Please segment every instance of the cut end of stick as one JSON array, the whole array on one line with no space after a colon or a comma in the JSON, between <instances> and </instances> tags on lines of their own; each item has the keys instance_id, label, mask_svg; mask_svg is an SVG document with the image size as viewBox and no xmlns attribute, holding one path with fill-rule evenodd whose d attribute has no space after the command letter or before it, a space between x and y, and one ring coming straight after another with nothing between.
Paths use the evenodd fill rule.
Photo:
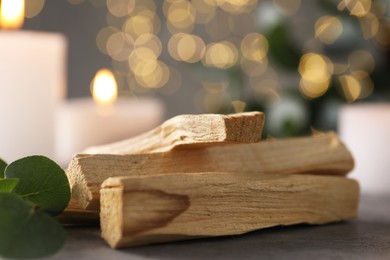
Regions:
<instances>
[{"instance_id":1,"label":"cut end of stick","mask_svg":"<svg viewBox=\"0 0 390 260\"><path fill-rule=\"evenodd\" d=\"M230 142L249 143L260 142L262 134L262 130L264 126L264 113L260 112L248 112L246 113L242 113L232 114L228 116L224 116L225 125L226 129L226 142ZM238 128L241 131L237 131Z\"/></svg>"}]
</instances>

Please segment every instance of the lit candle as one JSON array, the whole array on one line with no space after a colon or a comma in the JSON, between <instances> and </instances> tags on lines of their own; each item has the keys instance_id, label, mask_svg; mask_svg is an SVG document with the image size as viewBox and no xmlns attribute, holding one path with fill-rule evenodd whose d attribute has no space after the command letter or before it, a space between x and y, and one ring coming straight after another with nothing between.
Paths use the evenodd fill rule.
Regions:
<instances>
[{"instance_id":1,"label":"lit candle","mask_svg":"<svg viewBox=\"0 0 390 260\"><path fill-rule=\"evenodd\" d=\"M66 52L67 42L64 36L57 33L49 33L15 30L23 24L24 0L1 0L0 27L4 30L0 32L0 152L0 157L9 162L24 156L34 154L42 154L50 157L54 157L54 128L56 107L65 94L66 76Z\"/></svg>"},{"instance_id":2,"label":"lit candle","mask_svg":"<svg viewBox=\"0 0 390 260\"><path fill-rule=\"evenodd\" d=\"M163 120L164 110L162 103L155 99L147 98L141 99L117 98L117 87L115 79L111 71L104 69L97 73L92 83L92 94L94 99L88 98L79 98L70 100L62 103L58 112L57 123L56 161L64 167L68 165L72 157L76 153L81 152L86 148L90 146L100 145L125 139L149 130L158 125Z\"/></svg>"}]
</instances>

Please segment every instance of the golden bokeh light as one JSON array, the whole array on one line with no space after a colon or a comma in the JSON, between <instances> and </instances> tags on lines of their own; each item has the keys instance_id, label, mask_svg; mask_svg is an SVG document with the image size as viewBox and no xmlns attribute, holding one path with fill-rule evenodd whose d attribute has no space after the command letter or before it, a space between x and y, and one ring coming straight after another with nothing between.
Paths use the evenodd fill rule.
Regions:
<instances>
[{"instance_id":1,"label":"golden bokeh light","mask_svg":"<svg viewBox=\"0 0 390 260\"><path fill-rule=\"evenodd\" d=\"M369 73L373 72L375 68L375 62L374 58L371 53L365 50L358 50L351 52L348 57L348 61L349 67L351 71L365 71Z\"/></svg>"},{"instance_id":2,"label":"golden bokeh light","mask_svg":"<svg viewBox=\"0 0 390 260\"><path fill-rule=\"evenodd\" d=\"M134 9L136 3L134 2L137 0L106 0L106 4L108 9L111 14L117 17L122 17L127 15L131 13Z\"/></svg>"},{"instance_id":3,"label":"golden bokeh light","mask_svg":"<svg viewBox=\"0 0 390 260\"><path fill-rule=\"evenodd\" d=\"M135 79L140 85L146 88L160 88L168 82L169 76L169 69L165 63L155 60L156 61L150 60L146 60L137 64L134 70Z\"/></svg>"},{"instance_id":4,"label":"golden bokeh light","mask_svg":"<svg viewBox=\"0 0 390 260\"><path fill-rule=\"evenodd\" d=\"M230 42L226 41L221 41L223 42L213 43L207 45L205 55L202 61L205 66L217 67L218 68L225 69L229 68L233 66L237 63L238 57L238 51L236 47Z\"/></svg>"},{"instance_id":5,"label":"golden bokeh light","mask_svg":"<svg viewBox=\"0 0 390 260\"><path fill-rule=\"evenodd\" d=\"M241 59L240 63L241 67L246 74L251 77L254 77L262 75L267 69L268 67L268 59L265 57L259 61L255 61L244 58Z\"/></svg>"},{"instance_id":6,"label":"golden bokeh light","mask_svg":"<svg viewBox=\"0 0 390 260\"><path fill-rule=\"evenodd\" d=\"M229 85L229 82L227 81L220 81L216 82L210 81L203 81L202 84L203 89L208 93L217 94L221 93L226 91Z\"/></svg>"},{"instance_id":7,"label":"golden bokeh light","mask_svg":"<svg viewBox=\"0 0 390 260\"><path fill-rule=\"evenodd\" d=\"M180 89L182 85L182 77L180 72L176 69L172 67L168 67L169 69L169 78L167 82L164 87L160 88L159 87L159 92L164 95L172 95L178 92Z\"/></svg>"},{"instance_id":8,"label":"golden bokeh light","mask_svg":"<svg viewBox=\"0 0 390 260\"><path fill-rule=\"evenodd\" d=\"M293 16L299 9L301 5L301 0L273 0L273 3L277 10L278 10L283 14L287 16Z\"/></svg>"},{"instance_id":9,"label":"golden bokeh light","mask_svg":"<svg viewBox=\"0 0 390 260\"><path fill-rule=\"evenodd\" d=\"M27 18L32 18L38 15L42 10L44 6L45 2L45 0L27 0L29 1L25 1L25 12L24 16Z\"/></svg>"},{"instance_id":10,"label":"golden bokeh light","mask_svg":"<svg viewBox=\"0 0 390 260\"><path fill-rule=\"evenodd\" d=\"M342 87L344 94L348 102L352 102L358 99L360 95L361 91L361 86L359 80L358 80L354 77L351 75L343 75L338 78Z\"/></svg>"},{"instance_id":11,"label":"golden bokeh light","mask_svg":"<svg viewBox=\"0 0 390 260\"><path fill-rule=\"evenodd\" d=\"M190 34L183 33L173 34L168 43L168 51L173 59L180 61L184 61L190 63L194 63L200 61L203 57L205 53L205 45L203 41L199 36Z\"/></svg>"},{"instance_id":12,"label":"golden bokeh light","mask_svg":"<svg viewBox=\"0 0 390 260\"><path fill-rule=\"evenodd\" d=\"M303 96L310 99L316 98L321 96L326 93L329 87L330 81L331 80L324 75L319 73L316 73L316 71L312 71L305 74L311 78L309 79L302 78L300 82L300 90Z\"/></svg>"},{"instance_id":13,"label":"golden bokeh light","mask_svg":"<svg viewBox=\"0 0 390 260\"><path fill-rule=\"evenodd\" d=\"M349 10L350 14L358 17L362 17L364 16L370 11L372 2L371 0L343 0L339 2L338 8L339 10L343 10L346 8Z\"/></svg>"},{"instance_id":14,"label":"golden bokeh light","mask_svg":"<svg viewBox=\"0 0 390 260\"><path fill-rule=\"evenodd\" d=\"M99 50L103 53L108 55L107 46L107 42L110 37L117 32L119 32L119 30L118 29L114 27L109 26L101 29L98 33L96 39L96 43Z\"/></svg>"},{"instance_id":15,"label":"golden bokeh light","mask_svg":"<svg viewBox=\"0 0 390 260\"><path fill-rule=\"evenodd\" d=\"M155 57L159 57L162 51L162 45L161 41L156 35L152 34L142 34L136 39L135 44L134 44L136 48L145 47L153 51L155 55Z\"/></svg>"},{"instance_id":16,"label":"golden bokeh light","mask_svg":"<svg viewBox=\"0 0 390 260\"><path fill-rule=\"evenodd\" d=\"M232 99L227 90L229 86L229 82L224 80L219 81L202 81L202 87L194 97L194 103L196 108L199 112L216 113L220 113L225 110L232 107L231 106Z\"/></svg>"},{"instance_id":17,"label":"golden bokeh light","mask_svg":"<svg viewBox=\"0 0 390 260\"><path fill-rule=\"evenodd\" d=\"M186 34L179 41L177 47L178 57L179 55L180 59L189 63L194 63L200 61L203 57L205 53L205 45L203 41L199 36Z\"/></svg>"},{"instance_id":18,"label":"golden bokeh light","mask_svg":"<svg viewBox=\"0 0 390 260\"><path fill-rule=\"evenodd\" d=\"M314 53L307 53L302 56L299 65L298 70L301 75L300 86L300 90L303 96L310 99L316 98L321 96L326 93L328 89L330 84L330 80L333 72L333 63L326 57L322 55Z\"/></svg>"},{"instance_id":19,"label":"golden bokeh light","mask_svg":"<svg viewBox=\"0 0 390 260\"><path fill-rule=\"evenodd\" d=\"M2 0L0 3L0 26L2 29L11 30L18 29L23 26L25 9L25 4L24 0Z\"/></svg>"},{"instance_id":20,"label":"golden bokeh light","mask_svg":"<svg viewBox=\"0 0 390 260\"><path fill-rule=\"evenodd\" d=\"M93 80L92 85L92 89L91 89L94 100L100 104L102 104L106 105L111 103L115 101L117 97L117 83L113 74L110 70L106 69L100 69L96 74Z\"/></svg>"},{"instance_id":21,"label":"golden bokeh light","mask_svg":"<svg viewBox=\"0 0 390 260\"><path fill-rule=\"evenodd\" d=\"M215 17L216 13L216 9L217 9L215 5L211 5L206 2L203 0L192 0L192 3L193 5L196 10L196 18L195 16L196 23L201 24L206 24L208 23Z\"/></svg>"},{"instance_id":22,"label":"golden bokeh light","mask_svg":"<svg viewBox=\"0 0 390 260\"><path fill-rule=\"evenodd\" d=\"M343 91L345 97L348 102L353 102L359 99L365 98L369 96L373 91L374 85L368 73L363 71L355 71L348 75L343 75L338 78Z\"/></svg>"},{"instance_id":23,"label":"golden bokeh light","mask_svg":"<svg viewBox=\"0 0 390 260\"><path fill-rule=\"evenodd\" d=\"M204 0L208 3L212 5L218 6L223 10L229 13L234 14L246 13L249 12L254 9L255 5L256 7L257 0L214 0L216 1L208 0Z\"/></svg>"},{"instance_id":24,"label":"golden bokeh light","mask_svg":"<svg viewBox=\"0 0 390 260\"><path fill-rule=\"evenodd\" d=\"M256 86L254 86L254 91L255 89L254 96L255 100L262 104L269 104L280 101L282 99L281 98L278 81L277 81L273 79L266 79L268 80L264 80L256 82Z\"/></svg>"},{"instance_id":25,"label":"golden bokeh light","mask_svg":"<svg viewBox=\"0 0 390 260\"><path fill-rule=\"evenodd\" d=\"M133 50L130 55L128 61L129 66L131 70L135 71L137 66L140 64L143 66L144 63L152 62L156 63L157 62L157 58L156 54L152 49L145 47L138 47Z\"/></svg>"},{"instance_id":26,"label":"golden bokeh light","mask_svg":"<svg viewBox=\"0 0 390 260\"><path fill-rule=\"evenodd\" d=\"M182 29L187 30L185 29L191 28L193 27L195 22L196 16L196 10L192 3L188 1L184 0L181 0L177 1L167 2L169 3L166 8L166 14L167 22L171 31L176 31L175 29L181 30Z\"/></svg>"},{"instance_id":27,"label":"golden bokeh light","mask_svg":"<svg viewBox=\"0 0 390 260\"><path fill-rule=\"evenodd\" d=\"M107 41L107 47L106 45L107 52L112 58L113 59L117 61L126 61L134 48L133 44L129 44L129 42L126 38L125 34L121 32L117 32L113 34L112 34Z\"/></svg>"},{"instance_id":28,"label":"golden bokeh light","mask_svg":"<svg viewBox=\"0 0 390 260\"><path fill-rule=\"evenodd\" d=\"M337 40L342 33L343 31L343 26L339 18L338 18L334 16L322 16L316 21L315 26L315 37L322 41L323 43L327 44L331 44Z\"/></svg>"},{"instance_id":29,"label":"golden bokeh light","mask_svg":"<svg viewBox=\"0 0 390 260\"><path fill-rule=\"evenodd\" d=\"M361 28L362 30L364 39L369 39L375 37L379 30L379 26L380 26L378 18L373 13L369 13L359 19Z\"/></svg>"},{"instance_id":30,"label":"golden bokeh light","mask_svg":"<svg viewBox=\"0 0 390 260\"><path fill-rule=\"evenodd\" d=\"M122 29L125 33L130 35L133 39L137 39L140 35L154 33L154 25L152 22L151 18L148 17L143 15L138 14L133 16L132 16L128 19L125 22Z\"/></svg>"},{"instance_id":31,"label":"golden bokeh light","mask_svg":"<svg viewBox=\"0 0 390 260\"><path fill-rule=\"evenodd\" d=\"M235 113L241 113L245 111L246 103L246 102L239 100L234 100L233 102L232 100L232 105L234 109Z\"/></svg>"},{"instance_id":32,"label":"golden bokeh light","mask_svg":"<svg viewBox=\"0 0 390 260\"><path fill-rule=\"evenodd\" d=\"M375 40L380 44L383 46L388 47L389 47L390 43L390 23L389 21L385 21L383 22L382 22L379 28L378 32L375 36Z\"/></svg>"},{"instance_id":33,"label":"golden bokeh light","mask_svg":"<svg viewBox=\"0 0 390 260\"><path fill-rule=\"evenodd\" d=\"M261 61L267 54L269 46L267 39L261 34L257 33L252 33L247 35L246 35L242 41L240 46L243 56L248 59L254 61Z\"/></svg>"}]
</instances>

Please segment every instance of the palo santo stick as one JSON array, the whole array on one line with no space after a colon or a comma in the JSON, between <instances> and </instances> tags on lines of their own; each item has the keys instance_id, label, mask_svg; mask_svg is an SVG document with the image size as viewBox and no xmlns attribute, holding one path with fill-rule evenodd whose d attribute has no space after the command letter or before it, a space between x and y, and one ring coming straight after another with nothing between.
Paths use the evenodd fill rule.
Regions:
<instances>
[{"instance_id":1,"label":"palo santo stick","mask_svg":"<svg viewBox=\"0 0 390 260\"><path fill-rule=\"evenodd\" d=\"M90 225L99 224L99 213L95 211L91 211L83 209L77 201L73 198L71 198L71 199L68 206L62 213L57 216L56 217L57 220L63 224L86 224Z\"/></svg>"},{"instance_id":2,"label":"palo santo stick","mask_svg":"<svg viewBox=\"0 0 390 260\"><path fill-rule=\"evenodd\" d=\"M330 176L288 175L277 174L273 175L244 173L189 173L165 175L124 177L110 178L103 183L101 191L101 221L102 237L114 248L128 247L156 243L195 238L241 234L263 228L281 225L288 225L304 223L313 224L322 224L354 218L357 214L359 188L356 181L349 179Z\"/></svg>"},{"instance_id":3,"label":"palo santo stick","mask_svg":"<svg viewBox=\"0 0 390 260\"><path fill-rule=\"evenodd\" d=\"M212 114L198 115L183 115L177 116L168 120L158 127L148 132L132 138L115 143L95 147L87 148L83 153L92 154L131 154L140 153L163 152L176 148L190 148L229 143L251 143L260 141L264 122L264 114L260 112L249 112L227 115Z\"/></svg>"},{"instance_id":4,"label":"palo santo stick","mask_svg":"<svg viewBox=\"0 0 390 260\"><path fill-rule=\"evenodd\" d=\"M240 144L210 147L202 149L174 150L170 152L162 153L123 155L76 155L72 160L67 171L72 190L72 194L84 208L99 211L99 191L101 183L109 177L122 176L133 176L170 173L207 172L244 172L274 174L279 173L289 174L302 173L315 174L344 175L353 169L354 162L350 153L333 132L320 136L268 141L252 144Z\"/></svg>"}]
</instances>

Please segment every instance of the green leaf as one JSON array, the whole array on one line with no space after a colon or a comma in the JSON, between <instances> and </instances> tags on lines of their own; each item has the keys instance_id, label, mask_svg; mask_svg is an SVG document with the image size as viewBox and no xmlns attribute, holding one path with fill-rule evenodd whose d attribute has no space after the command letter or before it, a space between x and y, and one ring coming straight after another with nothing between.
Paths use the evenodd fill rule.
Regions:
<instances>
[{"instance_id":1,"label":"green leaf","mask_svg":"<svg viewBox=\"0 0 390 260\"><path fill-rule=\"evenodd\" d=\"M12 178L8 179L0 179L0 192L9 192L9 193L13 192L16 188L19 182L19 179L15 178Z\"/></svg>"},{"instance_id":2,"label":"green leaf","mask_svg":"<svg viewBox=\"0 0 390 260\"><path fill-rule=\"evenodd\" d=\"M54 214L63 211L68 205L70 198L70 188L68 180L63 169L53 161L46 157L42 156L29 156L15 161L8 165L5 171L5 178L19 178L20 180L19 184L15 191L15 192L24 198L40 206L44 210Z\"/></svg>"},{"instance_id":3,"label":"green leaf","mask_svg":"<svg viewBox=\"0 0 390 260\"><path fill-rule=\"evenodd\" d=\"M61 225L54 219L45 213L34 210L34 206L30 203L26 202L17 195L12 193L0 193L0 255L9 258L32 258L48 256L58 251L64 243L66 235L65 231Z\"/></svg>"},{"instance_id":4,"label":"green leaf","mask_svg":"<svg viewBox=\"0 0 390 260\"><path fill-rule=\"evenodd\" d=\"M1 159L0 160L0 178L4 178L4 172L7 165L7 163Z\"/></svg>"}]
</instances>

